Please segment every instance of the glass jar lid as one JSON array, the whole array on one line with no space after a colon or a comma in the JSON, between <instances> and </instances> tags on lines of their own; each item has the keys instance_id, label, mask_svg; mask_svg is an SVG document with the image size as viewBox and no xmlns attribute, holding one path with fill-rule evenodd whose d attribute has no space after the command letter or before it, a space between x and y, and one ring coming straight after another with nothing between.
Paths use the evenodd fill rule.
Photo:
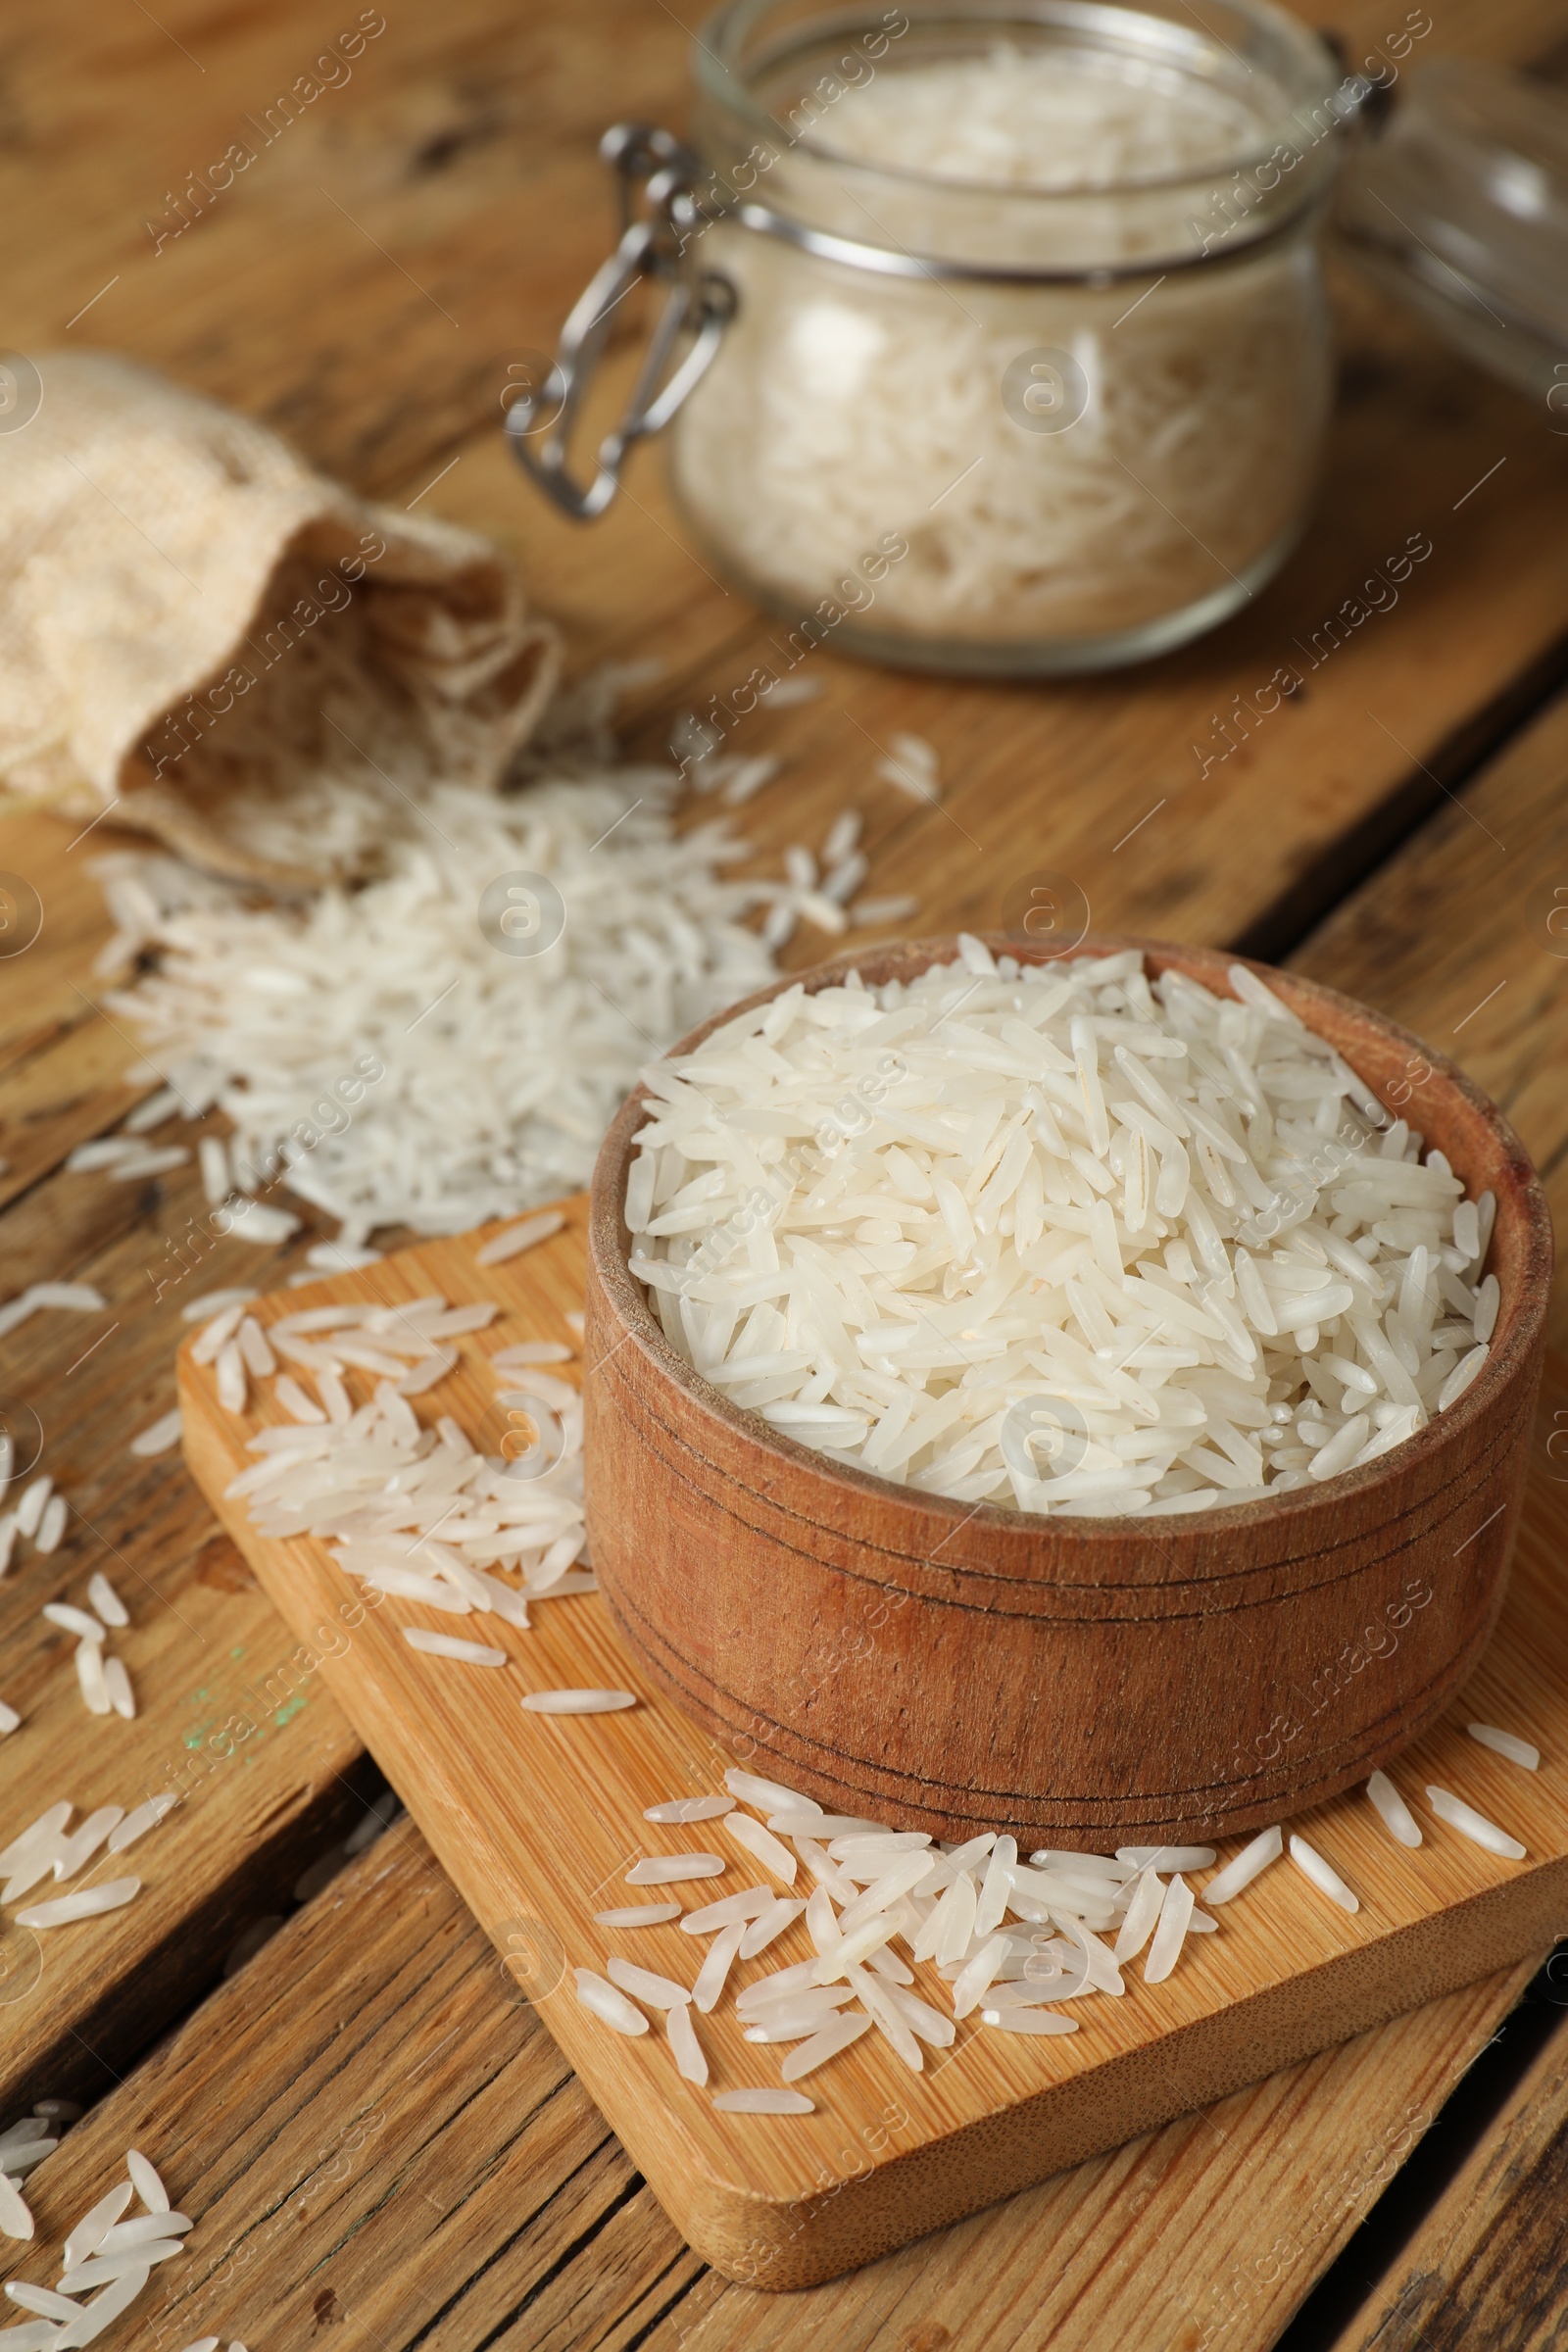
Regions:
<instances>
[{"instance_id":1,"label":"glass jar lid","mask_svg":"<svg viewBox=\"0 0 1568 2352\"><path fill-rule=\"evenodd\" d=\"M1337 225L1359 265L1469 358L1538 397L1561 388L1557 406L1568 405L1568 106L1549 88L1497 66L1450 59L1430 61L1413 74L1377 135L1366 138L1342 187Z\"/></svg>"}]
</instances>

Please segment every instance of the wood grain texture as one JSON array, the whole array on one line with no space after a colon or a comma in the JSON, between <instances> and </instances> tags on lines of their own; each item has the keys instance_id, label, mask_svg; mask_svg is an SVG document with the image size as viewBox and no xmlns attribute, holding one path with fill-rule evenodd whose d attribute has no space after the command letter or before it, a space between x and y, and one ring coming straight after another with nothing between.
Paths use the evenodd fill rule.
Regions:
<instances>
[{"instance_id":1,"label":"wood grain texture","mask_svg":"<svg viewBox=\"0 0 1568 2352\"><path fill-rule=\"evenodd\" d=\"M1351 990L1450 1053L1500 1104L1532 1153L1552 1205L1559 1256L1568 1249L1568 701L1556 701L1379 874L1312 934L1292 961L1293 967ZM1568 1292L1558 1283L1550 1331L1555 1347L1568 1340Z\"/></svg>"},{"instance_id":2,"label":"wood grain texture","mask_svg":"<svg viewBox=\"0 0 1568 2352\"><path fill-rule=\"evenodd\" d=\"M995 925L1019 875L1047 867L1074 875L1104 925L1272 948L1294 936L1431 807L1557 662L1568 613L1550 518L1568 514L1547 423L1348 279L1339 290L1343 391L1318 515L1287 572L1216 637L1120 682L961 689L816 657L825 702L786 715L745 712L745 685L776 635L684 546L654 457L636 466L628 500L600 525L574 530L528 488L499 442L497 399L509 352L547 345L606 243L611 207L592 142L616 112L681 114L685 36L674 15L600 0L590 9L514 11L466 0L436 15L394 13L341 88L324 91L180 237L156 253L144 223L309 62L324 35L303 13L207 9L130 33L91 9L69 56L31 26L10 62L16 153L0 152L0 244L16 305L8 331L25 346L62 338L79 306L118 278L69 337L119 345L271 420L355 483L497 533L524 559L536 602L566 624L579 661L609 652L662 655L670 674L638 690L639 750L662 749L681 709L719 697L734 748L787 753L788 780L750 810L746 830L770 852L789 838L819 839L849 791L865 803L880 888L914 891L927 928ZM1543 44L1540 9L1466 1L1430 37L1461 53L1524 56ZM932 737L949 777L948 813L921 810L870 774L892 732L909 724ZM1431 536L1434 553L1366 618L1349 625L1341 610L1413 531ZM1255 697L1282 665L1296 665L1303 688L1258 724ZM1372 0L1334 17L1351 42L1387 31ZM794 953L803 961L829 943L808 933ZM631 317L616 364L633 360ZM1503 457L1486 489L1455 505Z\"/></svg>"},{"instance_id":3,"label":"wood grain texture","mask_svg":"<svg viewBox=\"0 0 1568 2352\"><path fill-rule=\"evenodd\" d=\"M169 2352L214 2330L268 2350L315 2343L461 2352L499 2341L510 2352L573 2352L631 2334L671 2268L697 2273L527 2004L509 1997L494 1951L405 1819L283 1929L74 2132L29 2182L39 2249L0 2246L0 2273L52 2283L59 2272L47 2259L76 2217L121 2175L125 2147L136 2144L157 2163L177 2205L196 2220L187 2255L157 2272L124 2343ZM640 2236L660 2251L645 2268L630 2243Z\"/></svg>"},{"instance_id":4,"label":"wood grain texture","mask_svg":"<svg viewBox=\"0 0 1568 2352\"><path fill-rule=\"evenodd\" d=\"M1441 1831L1415 1858L1394 1845L1363 1798L1342 1798L1300 1816L1302 1829L1364 1899L1353 1922L1284 1865L1267 1876L1165 1985L1092 2006L1073 2037L1025 2043L970 2026L913 2088L892 2056L861 2041L815 2079L816 2112L760 2132L757 2119L724 2115L676 2076L662 2037L613 2035L576 2002L567 1969L602 1965L608 1947L690 1983L696 1955L677 1925L609 1937L594 1922L637 1851L717 1850L752 1879L724 1831L647 1834L641 1816L649 1802L719 1787L728 1755L661 1696L618 1640L598 1593L538 1605L529 1632L487 1622L484 1637L508 1652L508 1669L485 1673L423 1658L401 1639L404 1624L440 1624L423 1605L391 1598L369 1611L318 1542L263 1539L223 1489L247 1461L246 1437L284 1416L270 1396L235 1417L217 1406L215 1376L185 1352L180 1367L187 1459L299 1640L301 1671L319 1670L392 1780L478 1919L503 1950L521 1921L541 2014L690 2244L728 2276L756 2272L770 2288L809 2284L1381 2020L1545 1946L1568 1896L1568 1642L1542 1614L1562 1498L1547 1481L1531 1490L1510 1603L1461 1705L1492 1720L1526 1723L1562 1763L1528 1777L1466 1740L1455 1708L1399 1767L1412 1790L1430 1775L1509 1823L1531 1850L1529 1865L1505 1865ZM495 1298L511 1311L462 1347L459 1366L429 1393L421 1419L449 1409L482 1446L501 1428L484 1358L520 1338L558 1338L582 1283L586 1204L575 1200L557 1237L503 1266L479 1267L470 1237L431 1242L302 1296L398 1303L438 1290L455 1302ZM517 1703L524 1690L580 1686L631 1690L639 1705L619 1714L576 1719L528 1716ZM769 2079L727 2007L701 2021L717 2087ZM869 2151L864 2173L839 2184L832 2164L846 2137ZM800 1923L774 1944L768 1966L809 1953ZM1363 1648L1344 1664L1344 1684L1378 1668Z\"/></svg>"},{"instance_id":5,"label":"wood grain texture","mask_svg":"<svg viewBox=\"0 0 1568 2352\"><path fill-rule=\"evenodd\" d=\"M315 55L336 23L284 1L261 14L231 0L159 0L154 23L81 0L8 25L0 74L0 252L6 257L9 338L32 346L87 338L141 355L292 430L318 461L407 501L456 454L462 461L422 507L507 535L589 658L662 654L666 675L637 692L638 749L662 749L671 715L711 693L735 698L766 637L740 599L727 598L665 533L671 527L656 463L633 476L636 505L578 534L529 502L493 431L497 358L546 342L603 246L608 224L593 137L618 112L674 113L685 36L669 15L599 0L572 11L458 0L437 12L394 12L346 89L327 93L262 159L225 204L154 258L143 220ZM912 889L924 921L982 919L1013 875L1069 863L1105 921L1255 944L1293 937L1418 822L1460 790L1517 857L1514 835L1461 780L1542 692L1564 627L1559 453L1544 451L1547 424L1353 288L1340 290L1344 386L1322 509L1299 558L1258 607L1183 662L1091 690L983 691L889 681L822 654L828 696L789 713L760 714L735 731L734 749L781 749L791 765L746 826L769 858L782 841L818 839L848 795L866 807L878 887ZM108 825L68 858L69 831L7 818L0 863L42 876L50 916L40 950L81 927L40 1011L40 951L0 968L5 1196L26 1194L1 1228L1 1293L20 1280L110 1266L127 1294L196 1203L179 1179L110 1191L98 1178L43 1181L58 1154L125 1107L118 1072L132 1057L73 993L104 929L85 877L74 899L57 879L117 839ZM1534 917L1521 882L1497 887L1443 818L1356 901L1323 974L1444 1041L1494 982L1462 994L1465 944L1510 957ZM1509 962L1510 984L1452 1049L1510 1109L1562 1203L1562 971ZM63 1327L5 1343L76 1475L166 1404L173 1335L147 1318L102 1349L115 1376L78 1396ZM1397 609L1378 615L1197 790L1194 743L1215 744L1212 721L1251 696L1412 528L1432 528L1434 554ZM1005 2258L1026 2312L1041 2259L1032 2195L988 2216L984 2243L946 2273L932 2321L960 2340L977 2274ZM602 2323L594 2244L573 2256L581 2174L569 2174L546 2238L556 2300L538 2341L574 2345ZM1561 740L1505 762L1529 883L1564 861ZM1426 47L1524 60L1556 37L1539 0L1459 0ZM959 823L866 781L876 754L861 732L920 725L942 748ZM334 1711L324 1692L247 1768L309 1827L325 1758L291 1743ZM1301 2109L1274 2223L1379 2088L1381 2059L1339 2113ZM647 2193L615 2175L615 2276L680 2254ZM181 1739L207 1652L173 1626L142 1705ZM858 2306L858 2341L917 2337L928 2243L889 2262L906 2266L886 2304ZM181 1850L181 1902L250 1868L240 1815ZM172 1463L143 1466L123 1526L93 1509L94 1522L138 1562L163 1526ZM382 2329L406 2307L429 2258L418 2235L386 2240ZM223 2011L214 2018L204 2094L216 2103L212 2147L238 2110ZM1246 2177L1174 2210L1243 2231L1250 2262L1251 2193ZM157 1971L136 1970L137 2000L189 1998L184 1936ZM192 1574L237 1582L245 1572L203 1514ZM734 2342L794 2307L721 2290ZM1123 2277L1123 2231L1113 2205L1083 2270ZM214 1279L267 1280L298 1254L235 1250ZM1382 1L1320 11L1357 42L1387 29ZM55 1738L63 1774L105 1729L63 1710ZM47 1588L15 1570L0 1619L7 1642ZM486 2338L455 2312L433 2339L444 2352ZM19 1766L18 1741L0 1747L0 1796ZM413 270L460 322L452 328L402 271ZM1498 474L1455 513L1452 504L1504 454ZM1459 2035L1448 2003L1430 2012L1435 2034ZM318 193L327 187L369 234L364 238ZM19 2087L66 2088L58 2075L17 2077ZM804 934L792 962L832 944ZM122 2072L128 2048L92 2038ZM309 2296L298 2306L304 2337L317 2332Z\"/></svg>"},{"instance_id":6,"label":"wood grain texture","mask_svg":"<svg viewBox=\"0 0 1568 2352\"><path fill-rule=\"evenodd\" d=\"M648 2352L793 2352L825 2339L839 2352L1267 2352L1316 2276L1353 2232L1528 1981L1529 1967L1495 1976L1049 2180L849 2276L790 2298L763 2298L709 2271L647 2338Z\"/></svg>"},{"instance_id":7,"label":"wood grain texture","mask_svg":"<svg viewBox=\"0 0 1568 2352\"><path fill-rule=\"evenodd\" d=\"M1500 1204L1491 1263L1506 1300L1493 1354L1467 1396L1386 1461L1291 1496L1165 1519L1057 1520L995 1506L969 1506L833 1462L737 1408L669 1343L628 1262L625 1182L651 1097L639 1086L613 1121L595 1171L590 1236L585 1400L590 1538L616 1625L662 1687L712 1734L835 1810L957 1839L1004 1821L1039 1841L1110 1845L1250 1832L1349 1788L1434 1724L1478 1658L1494 1621L1514 1534L1539 1370L1552 1237L1539 1184L1507 1123L1456 1069L1338 993L1257 966L1255 971L1385 1099L1411 1066L1425 1070L1422 1120L1473 1198L1489 1190ZM1397 1665L1329 1711L1321 1665L1393 1610L1408 1627ZM857 967L869 985L909 977L957 954L953 940L921 942L818 967L808 985L832 986ZM1141 947L1151 976L1174 967L1220 996L1233 996L1224 956L1092 934L1078 955ZM1051 952L992 934L990 947L1044 964ZM1437 1597L1412 1627L1404 1598L1418 1584ZM689 1055L728 1013L694 1030L675 1051ZM746 1001L760 1006L790 984L782 981Z\"/></svg>"},{"instance_id":8,"label":"wood grain texture","mask_svg":"<svg viewBox=\"0 0 1568 2352\"><path fill-rule=\"evenodd\" d=\"M1539 2352L1562 2342L1568 2308L1568 2018L1559 2024L1482 2138L1350 2323L1335 2340L1334 2352L1454 2352L1461 2346L1506 2345L1510 2352Z\"/></svg>"},{"instance_id":9,"label":"wood grain texture","mask_svg":"<svg viewBox=\"0 0 1568 2352\"><path fill-rule=\"evenodd\" d=\"M686 2249L412 1826L403 1820L298 1916L79 2126L28 2184L42 2249L0 2248L0 2276L53 2280L47 2251L116 2177L131 2143L156 2159L180 2208L196 2218L187 2256L154 2275L135 2342L167 2352L209 2332L265 2346L341 2342L347 2352L629 2352L646 2341L660 2352L787 2352L825 2340L844 2352L1095 2352L1130 2340L1143 2352L1262 2352L1314 2272L1346 2236L1518 1994L1522 1973L1506 1971L830 2284L782 2298L731 2284ZM1185 2261L1139 2264L1134 2247L1166 2245L1178 2233Z\"/></svg>"},{"instance_id":10,"label":"wood grain texture","mask_svg":"<svg viewBox=\"0 0 1568 2352\"><path fill-rule=\"evenodd\" d=\"M171 1791L183 1800L124 1860L144 1882L139 1898L79 1934L42 1943L6 1914L0 1926L0 2107L49 2091L95 2096L217 1978L228 1947L257 1913L270 1909L270 1884L293 1876L362 1815L363 1748L318 1680L269 1700L269 1684L293 1646L249 1571L179 1469L177 1454L148 1461L128 1455L127 1440L171 1404L170 1357L181 1327L170 1302L158 1313L131 1306L117 1332L114 1313L37 1315L4 1341L3 1367L12 1427L34 1399L49 1470L70 1508L61 1547L43 1556L23 1542L0 1591L0 1692L24 1720L0 1745L0 1837L7 1840L64 1795L84 1812ZM26 1268L101 1278L108 1293L134 1299L147 1241L134 1186L103 1187L101 1178L56 1178L54 1217L35 1194L11 1213L0 1236L15 1251L24 1222L33 1233ZM111 1640L140 1699L134 1721L86 1714L73 1664L74 1638L40 1616L46 1601L85 1602L87 1580L98 1569L110 1576L132 1621ZM76 1221L60 1197L101 1193L98 1245L66 1254Z\"/></svg>"}]
</instances>

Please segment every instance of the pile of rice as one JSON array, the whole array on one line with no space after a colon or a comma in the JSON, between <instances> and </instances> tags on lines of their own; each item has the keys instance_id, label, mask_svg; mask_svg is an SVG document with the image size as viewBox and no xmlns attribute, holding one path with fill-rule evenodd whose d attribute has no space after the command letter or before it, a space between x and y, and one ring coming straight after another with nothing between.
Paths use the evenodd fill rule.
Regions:
<instances>
[{"instance_id":1,"label":"pile of rice","mask_svg":"<svg viewBox=\"0 0 1568 2352\"><path fill-rule=\"evenodd\" d=\"M117 928L109 967L144 966L135 982L107 998L115 1018L129 1022L188 1117L222 1110L234 1123L233 1160L252 1185L280 1171L290 1191L341 1219L350 1246L383 1225L453 1234L582 1188L604 1132L647 1054L775 975L774 956L746 919L780 901L780 886L730 874L747 850L718 823L675 833L672 771L632 766L544 779L513 797L458 786L437 789L387 844L383 873L360 889L334 885L301 898L260 898L162 855L121 854L100 863ZM558 892L565 913L560 942L532 957L503 953L481 927L479 902L488 885L514 872L540 876Z\"/></svg>"},{"instance_id":2,"label":"pile of rice","mask_svg":"<svg viewBox=\"0 0 1568 2352\"><path fill-rule=\"evenodd\" d=\"M871 990L858 977L810 995L800 984L714 1031L694 1054L644 1070L655 1102L627 1178L632 1259L672 1344L736 1405L835 1460L956 1499L1077 1514L1174 1513L1276 1495L1378 1459L1456 1399L1484 1364L1499 1302L1496 1277L1481 1278L1495 1203L1468 1200L1444 1155L1386 1111L1344 1059L1243 965L1231 966L1232 1002L1172 971L1151 984L1137 953L1024 967L965 936L956 961Z\"/></svg>"}]
</instances>

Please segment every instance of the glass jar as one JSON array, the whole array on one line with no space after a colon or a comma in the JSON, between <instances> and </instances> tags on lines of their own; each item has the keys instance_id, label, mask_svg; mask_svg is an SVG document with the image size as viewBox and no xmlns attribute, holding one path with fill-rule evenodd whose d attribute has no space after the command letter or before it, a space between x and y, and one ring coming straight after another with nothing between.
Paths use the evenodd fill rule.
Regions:
<instances>
[{"instance_id":1,"label":"glass jar","mask_svg":"<svg viewBox=\"0 0 1568 2352\"><path fill-rule=\"evenodd\" d=\"M710 561L765 607L846 651L923 669L1034 676L1107 668L1163 652L1211 627L1255 594L1296 542L1311 499L1332 385L1316 245L1344 122L1356 101L1316 35L1259 0L1151 0L1136 9L1081 0L939 0L864 15L805 0L733 0L696 40L695 162L670 143L644 158L672 238L661 272L680 280L680 327L697 331L679 379L634 410L601 454L612 476L628 441L672 419L671 483L687 525ZM590 344L602 329L579 304L565 343ZM541 409L508 419L525 459ZM571 401L552 446L563 463Z\"/></svg>"},{"instance_id":2,"label":"glass jar","mask_svg":"<svg viewBox=\"0 0 1568 2352\"><path fill-rule=\"evenodd\" d=\"M1341 191L1337 225L1351 255L1380 285L1433 325L1449 344L1504 380L1544 401L1557 434L1568 428L1568 113L1560 91L1495 65L1469 60L1436 60L1416 70L1377 136L1366 143Z\"/></svg>"}]
</instances>

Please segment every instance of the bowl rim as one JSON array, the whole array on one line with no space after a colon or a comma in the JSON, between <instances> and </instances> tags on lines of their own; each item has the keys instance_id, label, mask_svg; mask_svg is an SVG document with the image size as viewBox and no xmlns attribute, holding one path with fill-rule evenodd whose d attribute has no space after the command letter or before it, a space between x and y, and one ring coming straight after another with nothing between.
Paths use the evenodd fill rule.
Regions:
<instances>
[{"instance_id":1,"label":"bowl rim","mask_svg":"<svg viewBox=\"0 0 1568 2352\"><path fill-rule=\"evenodd\" d=\"M1517 1170L1523 1266L1515 1298L1501 1299L1487 1360L1458 1400L1376 1461L1283 1494L1180 1514L1044 1514L991 1501L972 1505L852 1466L787 1436L736 1405L668 1341L622 1248L625 1171L652 1094L639 1080L604 1137L591 1180L589 1261L624 1331L660 1374L763 1456L852 1488L872 1501L899 1505L985 1533L1120 1548L1143 1528L1161 1541L1211 1539L1311 1514L1373 1492L1396 1471L1417 1471L1487 1414L1542 1347L1554 1256L1550 1209L1533 1161L1501 1109L1455 1062L1400 1023L1325 983L1224 950L1092 929L1069 949L1042 949L1018 933L945 933L878 943L789 973L704 1020L657 1057L668 1061L693 1053L711 1032L800 984L811 995L859 971L873 987L902 967L958 961L962 937L976 937L992 954L1038 965L1137 950L1188 967L1195 962L1209 967L1219 993L1230 995L1228 967L1239 964L1281 994L1312 1028L1306 1005L1319 1004L1423 1058L1490 1130L1505 1161ZM585 1386L598 1366L585 1363ZM1238 1574L1251 1564L1239 1556Z\"/></svg>"}]
</instances>

